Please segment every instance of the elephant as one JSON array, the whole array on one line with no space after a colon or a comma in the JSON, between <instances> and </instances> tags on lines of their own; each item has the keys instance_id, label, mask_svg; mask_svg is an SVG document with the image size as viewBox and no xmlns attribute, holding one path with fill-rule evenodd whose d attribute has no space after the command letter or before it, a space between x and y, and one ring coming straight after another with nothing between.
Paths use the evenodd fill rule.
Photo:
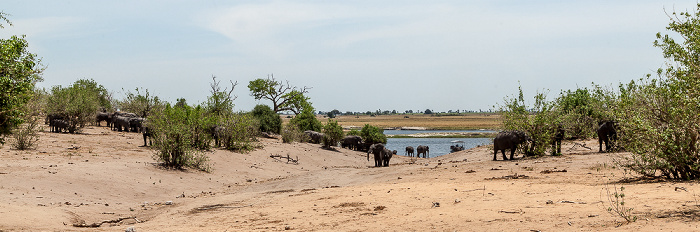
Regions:
<instances>
[{"instance_id":1,"label":"elephant","mask_svg":"<svg viewBox=\"0 0 700 232\"><path fill-rule=\"evenodd\" d=\"M618 128L617 122L613 121L604 121L599 125L597 132L599 140L599 152L603 152L602 146L605 142L605 152L609 151L614 148L614 143L617 139L617 126Z\"/></svg>"},{"instance_id":2,"label":"elephant","mask_svg":"<svg viewBox=\"0 0 700 232\"><path fill-rule=\"evenodd\" d=\"M393 155L397 153L397 151L395 150L392 151L386 148L384 148L382 152L382 164L384 167L388 167L389 165L390 159L391 159Z\"/></svg>"},{"instance_id":3,"label":"elephant","mask_svg":"<svg viewBox=\"0 0 700 232\"><path fill-rule=\"evenodd\" d=\"M61 119L53 119L50 123L51 128L52 126L52 132L60 133L64 131L62 130L65 130L69 132L73 132L73 130L70 125L69 121Z\"/></svg>"},{"instance_id":4,"label":"elephant","mask_svg":"<svg viewBox=\"0 0 700 232\"><path fill-rule=\"evenodd\" d=\"M372 144L366 142L362 142L359 144L358 151L368 151L369 149Z\"/></svg>"},{"instance_id":5,"label":"elephant","mask_svg":"<svg viewBox=\"0 0 700 232\"><path fill-rule=\"evenodd\" d=\"M413 157L414 155L414 148L411 146L407 146L405 149L406 152L405 153L406 156Z\"/></svg>"},{"instance_id":6,"label":"elephant","mask_svg":"<svg viewBox=\"0 0 700 232\"><path fill-rule=\"evenodd\" d=\"M494 139L494 156L493 160L496 161L497 159L497 154L499 150L501 151L503 156L503 160L508 160L505 153L506 148L511 150L510 159L513 160L514 158L514 154L518 146L519 145L527 141L531 141L530 137L524 132L520 131L505 131L497 134L497 135Z\"/></svg>"},{"instance_id":7,"label":"elephant","mask_svg":"<svg viewBox=\"0 0 700 232\"><path fill-rule=\"evenodd\" d=\"M416 157L420 158L420 155L423 154L423 158L428 158L429 156L429 148L430 147L426 146L419 145L416 149L417 153Z\"/></svg>"},{"instance_id":8,"label":"elephant","mask_svg":"<svg viewBox=\"0 0 700 232\"><path fill-rule=\"evenodd\" d=\"M55 120L65 120L66 118L58 114L48 114L46 120L46 124L48 124L51 132L54 132L55 127L54 122L55 124Z\"/></svg>"},{"instance_id":9,"label":"elephant","mask_svg":"<svg viewBox=\"0 0 700 232\"><path fill-rule=\"evenodd\" d=\"M98 112L96 116L96 120L97 126L102 126L100 125L101 121L106 121L108 127L110 126L111 120L111 114L104 112Z\"/></svg>"},{"instance_id":10,"label":"elephant","mask_svg":"<svg viewBox=\"0 0 700 232\"><path fill-rule=\"evenodd\" d=\"M369 155L370 153L374 154L375 167L380 167L384 165L383 161L385 156L385 145L380 143L378 143L370 146L367 152L367 159L369 162ZM387 164L388 166L388 162L387 160Z\"/></svg>"},{"instance_id":11,"label":"elephant","mask_svg":"<svg viewBox=\"0 0 700 232\"><path fill-rule=\"evenodd\" d=\"M308 136L310 142L317 144L320 144L325 134L319 132L308 130L303 132Z\"/></svg>"},{"instance_id":12,"label":"elephant","mask_svg":"<svg viewBox=\"0 0 700 232\"><path fill-rule=\"evenodd\" d=\"M215 147L220 147L225 140L226 131L226 127L216 125L209 128L208 132L215 142Z\"/></svg>"},{"instance_id":13,"label":"elephant","mask_svg":"<svg viewBox=\"0 0 700 232\"><path fill-rule=\"evenodd\" d=\"M121 131L122 129L120 128L124 125L116 125L118 116L129 118L135 118L139 117L137 115L133 113L119 112L115 112L111 114L111 123L107 123L111 126L110 129L115 130ZM129 126L126 126L128 132L128 130Z\"/></svg>"},{"instance_id":14,"label":"elephant","mask_svg":"<svg viewBox=\"0 0 700 232\"><path fill-rule=\"evenodd\" d=\"M351 135L347 135L349 136L345 136L341 141L341 147L346 148L353 150L358 150L359 148L360 143L362 142L362 138L359 136Z\"/></svg>"},{"instance_id":15,"label":"elephant","mask_svg":"<svg viewBox=\"0 0 700 232\"><path fill-rule=\"evenodd\" d=\"M143 122L146 120L143 118L137 117L135 118L130 118L129 121L129 127L131 132L135 132L139 133L142 128Z\"/></svg>"},{"instance_id":16,"label":"elephant","mask_svg":"<svg viewBox=\"0 0 700 232\"><path fill-rule=\"evenodd\" d=\"M115 116L113 119L113 128L120 132L123 130L127 131L128 132L131 126L130 120L132 119L130 117L120 116Z\"/></svg>"},{"instance_id":17,"label":"elephant","mask_svg":"<svg viewBox=\"0 0 700 232\"><path fill-rule=\"evenodd\" d=\"M147 143L147 137L150 138L150 145L152 146L153 135L151 129L146 125L142 125L141 131L142 131L144 143L144 147L148 146Z\"/></svg>"},{"instance_id":18,"label":"elephant","mask_svg":"<svg viewBox=\"0 0 700 232\"><path fill-rule=\"evenodd\" d=\"M565 132L564 128L560 125L556 128L554 139L552 142L552 147L553 151L551 151L555 154L561 154L561 142L564 138L565 134Z\"/></svg>"}]
</instances>

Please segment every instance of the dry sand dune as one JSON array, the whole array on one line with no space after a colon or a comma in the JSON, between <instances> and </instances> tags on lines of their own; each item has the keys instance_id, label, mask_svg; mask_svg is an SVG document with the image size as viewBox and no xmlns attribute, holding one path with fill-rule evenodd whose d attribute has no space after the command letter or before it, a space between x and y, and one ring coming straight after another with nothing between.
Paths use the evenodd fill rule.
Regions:
<instances>
[{"instance_id":1,"label":"dry sand dune","mask_svg":"<svg viewBox=\"0 0 700 232\"><path fill-rule=\"evenodd\" d=\"M698 231L699 190L695 182L671 182L651 180L641 180L612 166L612 158L623 154L599 154L596 141L575 141L595 149L591 150L570 142L563 144L564 156L494 162L492 151L487 147L480 147L431 159L418 159L400 156L393 157L390 167L374 168L364 153L339 148L335 151L321 149L319 145L302 143L284 144L279 140L261 139L264 148L245 154L219 150L208 153L213 167L212 173L189 170L179 171L160 168L152 158L153 151L142 146L140 134L108 131L105 127L90 127L79 135L42 133L39 148L32 151L15 151L6 146L0 150L0 231L123 231L131 226L137 231L503 231ZM623 219L606 211L610 203L605 189L613 190L613 186L625 186L627 204L639 219L634 223L622 224ZM289 156L299 160L298 165L269 155ZM74 225L101 226L96 228L81 228Z\"/></svg>"}]
</instances>

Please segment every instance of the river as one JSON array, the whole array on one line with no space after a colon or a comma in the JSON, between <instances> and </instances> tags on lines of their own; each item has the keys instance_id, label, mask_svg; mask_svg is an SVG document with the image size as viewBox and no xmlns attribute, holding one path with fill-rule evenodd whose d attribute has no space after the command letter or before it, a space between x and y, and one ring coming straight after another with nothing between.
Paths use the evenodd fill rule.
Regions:
<instances>
[{"instance_id":1,"label":"river","mask_svg":"<svg viewBox=\"0 0 700 232\"><path fill-rule=\"evenodd\" d=\"M455 144L451 142L457 140L464 142L465 149L473 148L482 145L487 145L493 142L493 138L389 138L388 137L386 147L391 150L396 150L398 155L404 155L406 146L411 146L415 148L420 145L428 146L430 152L429 157L436 157L451 153L450 146ZM482 132L492 132L494 131L472 130L384 130L384 134L389 135L428 133L459 133Z\"/></svg>"}]
</instances>

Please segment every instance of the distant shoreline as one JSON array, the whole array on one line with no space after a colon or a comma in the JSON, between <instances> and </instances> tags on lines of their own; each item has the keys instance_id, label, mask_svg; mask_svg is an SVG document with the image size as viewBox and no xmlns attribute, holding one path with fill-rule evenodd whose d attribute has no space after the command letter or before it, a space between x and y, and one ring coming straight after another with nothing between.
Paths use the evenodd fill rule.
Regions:
<instances>
[{"instance_id":1,"label":"distant shoreline","mask_svg":"<svg viewBox=\"0 0 700 232\"><path fill-rule=\"evenodd\" d=\"M496 133L494 132L433 132L431 133L424 133L406 134L388 135L387 138L491 138L495 137Z\"/></svg>"}]
</instances>

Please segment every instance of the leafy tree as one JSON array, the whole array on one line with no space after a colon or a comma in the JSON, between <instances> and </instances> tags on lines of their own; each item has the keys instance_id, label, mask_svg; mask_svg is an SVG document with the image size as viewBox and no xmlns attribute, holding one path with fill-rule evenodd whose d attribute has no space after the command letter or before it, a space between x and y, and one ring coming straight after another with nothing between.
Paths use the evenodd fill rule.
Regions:
<instances>
[{"instance_id":1,"label":"leafy tree","mask_svg":"<svg viewBox=\"0 0 700 232\"><path fill-rule=\"evenodd\" d=\"M325 135L323 139L324 146L327 147L337 146L338 142L342 139L344 135L343 132L343 128L337 122L337 121L329 119L327 124L323 127L323 132Z\"/></svg>"},{"instance_id":2,"label":"leafy tree","mask_svg":"<svg viewBox=\"0 0 700 232\"><path fill-rule=\"evenodd\" d=\"M670 59L665 69L659 69L655 79L648 75L646 80L640 80L640 84L632 82L623 89L620 103L616 112L620 122L620 144L633 155L622 163L625 167L644 175L651 176L662 175L668 178L681 179L700 179L700 109L700 59L700 3L694 12L673 12L667 29L678 34L677 36L662 35L658 33L654 46L661 48L664 58ZM683 41L678 42L673 38L679 38Z\"/></svg>"},{"instance_id":3,"label":"leafy tree","mask_svg":"<svg viewBox=\"0 0 700 232\"><path fill-rule=\"evenodd\" d=\"M96 113L105 106L109 107L109 101L107 100L107 91L103 86L99 85L93 80L82 79L78 80L68 87L56 86L52 87L51 94L47 100L46 112L49 114L56 114L68 119L70 126L69 131L74 132L79 127L83 127L90 122L94 122Z\"/></svg>"},{"instance_id":4,"label":"leafy tree","mask_svg":"<svg viewBox=\"0 0 700 232\"><path fill-rule=\"evenodd\" d=\"M275 79L271 74L267 79L257 79L249 82L248 88L251 92L251 94L256 100L265 99L272 101L273 112L291 111L298 115L307 108L312 106L308 103L309 98L303 95L308 93L308 87L304 87L300 88L290 85L288 81L284 83Z\"/></svg>"},{"instance_id":5,"label":"leafy tree","mask_svg":"<svg viewBox=\"0 0 700 232\"><path fill-rule=\"evenodd\" d=\"M519 88L519 94L517 98L506 98L504 105L500 106L500 110L503 118L503 130L517 130L526 132L532 139L531 145L528 149L524 149L528 155L544 155L546 150L551 147L551 143L553 139L559 120L553 112L552 109L554 105L550 102L546 102L546 95L542 93L538 93L535 97L535 103L530 111L528 111L524 101L523 93L521 88ZM521 145L526 148L528 145Z\"/></svg>"},{"instance_id":6,"label":"leafy tree","mask_svg":"<svg viewBox=\"0 0 700 232\"><path fill-rule=\"evenodd\" d=\"M234 105L232 101L236 100L237 96L232 96L232 93L238 83L231 82L231 89L225 88L224 87L223 91L219 85L220 81L216 81L216 77L212 75L213 82L210 84L211 88L211 95L207 98L206 107L210 113L219 116L224 116L232 114Z\"/></svg>"},{"instance_id":7,"label":"leafy tree","mask_svg":"<svg viewBox=\"0 0 700 232\"><path fill-rule=\"evenodd\" d=\"M44 69L41 64L41 59L35 54L28 52L28 44L24 36L13 36L9 39L0 39L0 144L4 144L4 137L12 132L10 131L24 122L22 108L31 98L36 83L42 80L41 75ZM0 12L0 22L4 22L11 26L12 24L6 17L6 13ZM5 27L0 23L0 29Z\"/></svg>"},{"instance_id":8,"label":"leafy tree","mask_svg":"<svg viewBox=\"0 0 700 232\"><path fill-rule=\"evenodd\" d=\"M367 124L366 123L362 129L361 129L360 133L365 143L375 144L376 143L381 143L386 144L387 140L386 135L383 134L383 129L382 129L378 127Z\"/></svg>"},{"instance_id":9,"label":"leafy tree","mask_svg":"<svg viewBox=\"0 0 700 232\"><path fill-rule=\"evenodd\" d=\"M300 130L303 131L310 130L319 132L321 131L323 126L322 126L321 122L317 119L313 112L315 110L311 107L307 108L305 108L302 112L292 119L290 120L290 124L297 125Z\"/></svg>"},{"instance_id":10,"label":"leafy tree","mask_svg":"<svg viewBox=\"0 0 700 232\"><path fill-rule=\"evenodd\" d=\"M361 136L361 132L359 130L355 129L350 129L352 130L348 131L347 135L350 135Z\"/></svg>"},{"instance_id":11,"label":"leafy tree","mask_svg":"<svg viewBox=\"0 0 700 232\"><path fill-rule=\"evenodd\" d=\"M281 130L282 125L282 121L279 115L273 111L269 106L265 105L256 105L252 112L253 117L257 119L260 123L259 130L262 132L271 132L279 134Z\"/></svg>"},{"instance_id":12,"label":"leafy tree","mask_svg":"<svg viewBox=\"0 0 700 232\"><path fill-rule=\"evenodd\" d=\"M135 88L135 93L131 92L127 92L124 100L119 103L121 111L124 111L134 113L141 117L146 118L150 116L154 111L162 110L164 103L156 96L151 96L148 89L141 91L143 89Z\"/></svg>"},{"instance_id":13,"label":"leafy tree","mask_svg":"<svg viewBox=\"0 0 700 232\"><path fill-rule=\"evenodd\" d=\"M424 112L424 114L432 114L433 113L430 109L426 109Z\"/></svg>"}]
</instances>

